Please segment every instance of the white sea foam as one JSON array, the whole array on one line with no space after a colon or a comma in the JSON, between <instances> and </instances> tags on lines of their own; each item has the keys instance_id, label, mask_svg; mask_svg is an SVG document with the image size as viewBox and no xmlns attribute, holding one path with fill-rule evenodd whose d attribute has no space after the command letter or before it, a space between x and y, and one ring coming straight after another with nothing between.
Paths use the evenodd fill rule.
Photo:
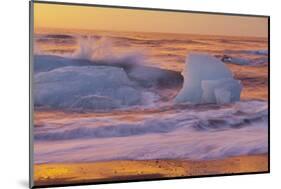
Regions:
<instances>
[{"instance_id":1,"label":"white sea foam","mask_svg":"<svg viewBox=\"0 0 281 189\"><path fill-rule=\"evenodd\" d=\"M63 125L60 119L51 120L43 127L38 127L34 133L35 141L35 162L71 162L98 161L122 159L173 159L177 158L192 159L207 159L220 158L239 155L266 153L268 148L267 143L268 138L267 133L267 117L268 115L267 102L259 101L247 101L243 102L238 102L232 105L219 108L210 108L203 111L191 108L176 111L166 112L165 116L141 115L142 119L135 121L125 121L117 116L97 117L82 117L64 120ZM120 114L121 117L127 114ZM52 148L48 147L52 144Z\"/></svg>"}]
</instances>

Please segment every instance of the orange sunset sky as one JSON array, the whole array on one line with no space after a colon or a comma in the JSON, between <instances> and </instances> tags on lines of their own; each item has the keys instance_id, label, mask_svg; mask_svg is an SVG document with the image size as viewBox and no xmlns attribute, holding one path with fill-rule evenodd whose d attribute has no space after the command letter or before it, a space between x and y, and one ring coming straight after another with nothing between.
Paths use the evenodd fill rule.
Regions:
<instances>
[{"instance_id":1,"label":"orange sunset sky","mask_svg":"<svg viewBox=\"0 0 281 189\"><path fill-rule=\"evenodd\" d=\"M215 35L240 36L267 37L268 33L268 21L266 17L231 16L193 13L186 13L144 10L124 9L111 8L95 7L66 5L35 3L34 8L34 24L35 30L38 28L52 28L75 29L105 30L114 31L128 31L151 32L176 33L200 34Z\"/></svg>"}]
</instances>

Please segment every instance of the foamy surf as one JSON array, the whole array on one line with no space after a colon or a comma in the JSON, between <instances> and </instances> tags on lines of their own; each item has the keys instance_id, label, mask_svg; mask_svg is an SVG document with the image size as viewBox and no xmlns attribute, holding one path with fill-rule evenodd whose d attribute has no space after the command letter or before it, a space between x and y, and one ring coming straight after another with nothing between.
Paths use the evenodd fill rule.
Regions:
<instances>
[{"instance_id":1,"label":"foamy surf","mask_svg":"<svg viewBox=\"0 0 281 189\"><path fill-rule=\"evenodd\" d=\"M84 115L84 118L74 116L66 121L61 122L64 117L58 119L50 120L43 126L38 126L34 134L35 144L35 162L72 162L95 161L125 159L168 159L173 158L196 159L207 159L220 158L245 154L267 153L267 133L268 127L267 123L268 111L266 102L258 101L249 101L245 102L239 102L232 105L206 109L202 110L190 107L187 112L186 109L163 112L161 114L155 113L147 114L141 113L138 120L131 121L121 118L129 113L127 112L122 113L117 116L113 114L109 114L101 117L93 117ZM47 149L51 144L52 148Z\"/></svg>"}]
</instances>

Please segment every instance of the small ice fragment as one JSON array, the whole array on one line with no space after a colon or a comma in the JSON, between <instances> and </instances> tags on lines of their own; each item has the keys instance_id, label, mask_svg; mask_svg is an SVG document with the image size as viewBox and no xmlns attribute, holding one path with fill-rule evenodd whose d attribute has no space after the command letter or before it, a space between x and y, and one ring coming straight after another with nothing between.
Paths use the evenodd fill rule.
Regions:
<instances>
[{"instance_id":1,"label":"small ice fragment","mask_svg":"<svg viewBox=\"0 0 281 189\"><path fill-rule=\"evenodd\" d=\"M202 88L203 92L202 93L202 103L215 103L219 104L228 103L241 100L240 99L240 95L242 88L241 82L233 79L223 79L219 80L206 80L202 81ZM228 95L229 93L229 98L224 97L224 95ZM222 100L223 97L226 100Z\"/></svg>"}]
</instances>

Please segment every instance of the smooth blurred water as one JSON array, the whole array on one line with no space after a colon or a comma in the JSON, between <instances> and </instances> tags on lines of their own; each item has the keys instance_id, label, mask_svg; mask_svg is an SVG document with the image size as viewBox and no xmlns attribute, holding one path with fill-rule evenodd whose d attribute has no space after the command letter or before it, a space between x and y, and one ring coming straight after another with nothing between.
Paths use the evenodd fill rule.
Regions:
<instances>
[{"instance_id":1,"label":"smooth blurred water","mask_svg":"<svg viewBox=\"0 0 281 189\"><path fill-rule=\"evenodd\" d=\"M74 64L72 60L81 59L92 62L120 63L125 61L127 66L134 64L159 68L172 71L177 75L183 70L186 55L192 52L205 52L222 59L224 56L231 57L235 60L245 60L251 64L245 65L227 64L233 73L235 78L242 81L243 89L241 96L242 101L233 104L225 105L173 105L172 100L182 86L180 79L176 87L158 87L153 85L140 88L143 96L143 103L123 108L106 110L102 112L82 111L71 111L66 109L42 107L35 107L34 129L35 163L50 162L68 162L99 161L119 159L215 159L238 155L267 153L268 147L268 69L267 54L259 54L256 50L267 50L267 39L257 38L185 35L150 33L127 33L87 31L57 31L45 30L37 33L35 39L35 52L37 56L47 55L63 57L66 64ZM129 73L134 76L139 74L138 70ZM46 64L54 59L47 59ZM146 77L150 77L149 73Z\"/></svg>"}]
</instances>

